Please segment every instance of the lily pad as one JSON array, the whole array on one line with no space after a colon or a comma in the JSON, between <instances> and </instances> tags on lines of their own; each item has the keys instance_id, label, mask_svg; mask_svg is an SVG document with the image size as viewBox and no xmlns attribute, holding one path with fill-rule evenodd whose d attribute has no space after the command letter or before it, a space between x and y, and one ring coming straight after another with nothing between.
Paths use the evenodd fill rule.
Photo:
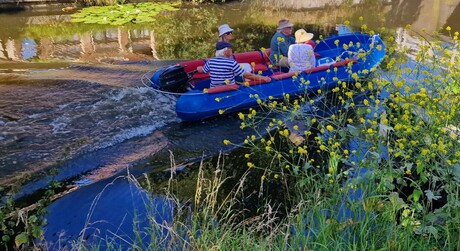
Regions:
<instances>
[{"instance_id":1,"label":"lily pad","mask_svg":"<svg viewBox=\"0 0 460 251\"><path fill-rule=\"evenodd\" d=\"M143 2L145 3L108 6L98 6L85 8L76 13L71 15L72 19L71 22L93 24L109 24L118 26L130 23L149 23L154 21L156 16L164 11L178 11L181 3L161 3Z\"/></svg>"}]
</instances>

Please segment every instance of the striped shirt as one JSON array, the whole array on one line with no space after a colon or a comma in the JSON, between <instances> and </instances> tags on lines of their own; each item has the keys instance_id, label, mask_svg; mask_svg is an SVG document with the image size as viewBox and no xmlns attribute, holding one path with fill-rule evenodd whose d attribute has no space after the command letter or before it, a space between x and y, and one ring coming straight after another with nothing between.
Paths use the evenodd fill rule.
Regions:
<instances>
[{"instance_id":1,"label":"striped shirt","mask_svg":"<svg viewBox=\"0 0 460 251\"><path fill-rule=\"evenodd\" d=\"M214 57L207 61L203 67L203 73L210 73L210 78L211 82L210 87L213 87L221 85L230 84L235 84L235 77L243 75L245 73L242 67L233 59L228 58L224 57Z\"/></svg>"}]
</instances>

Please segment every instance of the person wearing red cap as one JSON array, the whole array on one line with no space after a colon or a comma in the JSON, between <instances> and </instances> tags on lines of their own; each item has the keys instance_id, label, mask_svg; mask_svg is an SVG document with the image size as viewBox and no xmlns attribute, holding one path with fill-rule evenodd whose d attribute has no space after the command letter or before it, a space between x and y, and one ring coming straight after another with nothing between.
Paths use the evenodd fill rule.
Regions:
<instances>
[{"instance_id":1,"label":"person wearing red cap","mask_svg":"<svg viewBox=\"0 0 460 251\"><path fill-rule=\"evenodd\" d=\"M197 71L201 73L210 73L210 88L217 86L235 83L235 77L240 76L248 79L255 80L259 80L265 82L270 82L271 78L266 76L258 75L253 74L244 70L232 57L232 44L224 41L219 41L216 45L216 57L210 59L206 62L204 66L197 67Z\"/></svg>"}]
</instances>

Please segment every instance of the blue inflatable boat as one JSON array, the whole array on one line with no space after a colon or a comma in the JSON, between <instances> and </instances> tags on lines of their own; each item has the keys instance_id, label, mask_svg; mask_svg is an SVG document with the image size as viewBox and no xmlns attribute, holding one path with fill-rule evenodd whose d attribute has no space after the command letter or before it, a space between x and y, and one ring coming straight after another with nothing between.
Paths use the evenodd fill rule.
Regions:
<instances>
[{"instance_id":1,"label":"blue inflatable boat","mask_svg":"<svg viewBox=\"0 0 460 251\"><path fill-rule=\"evenodd\" d=\"M314 48L317 61L317 66L302 72L284 72L271 66L268 56L270 49L234 54L235 60L240 63L250 63L254 73L272 77L270 82L263 82L252 81L209 88L209 74L196 73L197 66L202 66L206 61L205 59L188 61L166 67L144 75L143 82L149 85L156 91L166 95L176 96L176 112L178 117L185 121L201 120L221 114L239 111L259 106L257 100L282 99L288 94L292 98L316 92L320 89L325 91L334 88L339 81L351 82L356 79L361 79L366 77L374 71L382 61L385 55L385 46L379 35L372 35L357 33L353 33L324 39L318 42Z\"/></svg>"}]
</instances>

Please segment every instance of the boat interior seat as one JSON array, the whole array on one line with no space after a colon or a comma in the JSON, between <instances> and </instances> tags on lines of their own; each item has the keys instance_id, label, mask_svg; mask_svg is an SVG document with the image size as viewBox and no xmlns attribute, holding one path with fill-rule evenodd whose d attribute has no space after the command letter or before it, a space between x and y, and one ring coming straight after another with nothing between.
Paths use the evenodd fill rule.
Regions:
<instances>
[{"instance_id":1,"label":"boat interior seat","mask_svg":"<svg viewBox=\"0 0 460 251\"><path fill-rule=\"evenodd\" d=\"M204 59L200 59L191 61L184 62L180 62L177 64L183 66L186 72L190 72L196 70L197 67L199 66L203 66L206 62L206 60Z\"/></svg>"},{"instance_id":2,"label":"boat interior seat","mask_svg":"<svg viewBox=\"0 0 460 251\"><path fill-rule=\"evenodd\" d=\"M263 64L255 64L253 68L253 71L251 72L258 73L260 71L267 71L269 69L267 65Z\"/></svg>"},{"instance_id":3,"label":"boat interior seat","mask_svg":"<svg viewBox=\"0 0 460 251\"><path fill-rule=\"evenodd\" d=\"M262 55L259 51L252 51L250 52L245 52L234 54L233 55L234 59L239 63L259 64L265 64L264 59Z\"/></svg>"},{"instance_id":4,"label":"boat interior seat","mask_svg":"<svg viewBox=\"0 0 460 251\"><path fill-rule=\"evenodd\" d=\"M311 68L304 71L304 73L307 73L308 74L320 71L325 70L329 68L330 68L330 64L325 64L327 65L323 65Z\"/></svg>"},{"instance_id":5,"label":"boat interior seat","mask_svg":"<svg viewBox=\"0 0 460 251\"><path fill-rule=\"evenodd\" d=\"M185 71L189 73L190 72L194 71L199 66L203 66L206 62L208 60L204 59L200 59L198 60L188 61L185 63L182 62L178 63L180 65L184 67ZM193 78L197 80L206 79L207 79L210 77L209 73L199 73L197 72L193 74Z\"/></svg>"},{"instance_id":6,"label":"boat interior seat","mask_svg":"<svg viewBox=\"0 0 460 251\"><path fill-rule=\"evenodd\" d=\"M242 63L249 63L253 69L252 72L255 73L268 71L270 62L269 58L270 48L258 51L238 53L233 55L233 57L237 62ZM200 60L188 61L187 64L183 63L178 64L184 66L186 72L190 72L194 70L199 66L203 66L206 62L206 59L198 59ZM292 77L288 71L288 68L284 69L280 69L274 65L272 68L274 70L281 70L275 75L277 80ZM209 79L210 77L209 73L195 73L192 77L196 80L200 80ZM322 70L329 67L328 65L323 65L305 71L306 73L310 73ZM334 66L340 66L348 63L349 62L343 63L344 60L331 64ZM261 84L255 82L251 84L251 80L249 85L256 84Z\"/></svg>"},{"instance_id":7,"label":"boat interior seat","mask_svg":"<svg viewBox=\"0 0 460 251\"><path fill-rule=\"evenodd\" d=\"M264 71L268 70L268 64L269 60L268 57L265 57L264 53L261 49L260 51L256 51L239 53L233 55L233 58L239 63L247 63L251 65L253 74L254 73L256 73L260 71Z\"/></svg>"},{"instance_id":8,"label":"boat interior seat","mask_svg":"<svg viewBox=\"0 0 460 251\"><path fill-rule=\"evenodd\" d=\"M208 73L200 73L198 72L194 74L193 77L193 78L197 80L206 79L210 78L210 74Z\"/></svg>"},{"instance_id":9,"label":"boat interior seat","mask_svg":"<svg viewBox=\"0 0 460 251\"><path fill-rule=\"evenodd\" d=\"M264 64L268 65L272 62L270 62L270 57L269 59L271 49L269 47L268 49L260 50L260 52L262 55L264 60Z\"/></svg>"}]
</instances>

